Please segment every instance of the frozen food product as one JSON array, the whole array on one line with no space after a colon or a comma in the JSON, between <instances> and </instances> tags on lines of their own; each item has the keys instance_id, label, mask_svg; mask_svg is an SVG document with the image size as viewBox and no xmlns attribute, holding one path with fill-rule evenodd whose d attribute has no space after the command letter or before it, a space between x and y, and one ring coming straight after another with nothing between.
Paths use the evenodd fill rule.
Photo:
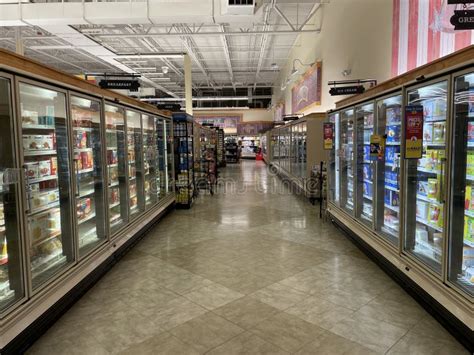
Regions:
<instances>
[{"instance_id":1,"label":"frozen food product","mask_svg":"<svg viewBox=\"0 0 474 355\"><path fill-rule=\"evenodd\" d=\"M423 138L424 142L429 143L433 141L433 125L429 123L425 123L423 126Z\"/></svg>"},{"instance_id":2,"label":"frozen food product","mask_svg":"<svg viewBox=\"0 0 474 355\"><path fill-rule=\"evenodd\" d=\"M433 124L433 142L438 143L444 143L445 141L445 134L446 126L445 122L437 122Z\"/></svg>"},{"instance_id":3,"label":"frozen food product","mask_svg":"<svg viewBox=\"0 0 474 355\"><path fill-rule=\"evenodd\" d=\"M417 201L416 208L416 216L424 220L426 220L428 219L429 207L429 203L427 202L421 201Z\"/></svg>"},{"instance_id":4,"label":"frozen food product","mask_svg":"<svg viewBox=\"0 0 474 355\"><path fill-rule=\"evenodd\" d=\"M386 112L387 122L388 125L393 124L399 124L401 120L400 107L401 106L397 106L395 107L391 107L387 108Z\"/></svg>"},{"instance_id":5,"label":"frozen food product","mask_svg":"<svg viewBox=\"0 0 474 355\"><path fill-rule=\"evenodd\" d=\"M387 137L387 142L392 143L399 143L400 141L400 125L394 125L390 126L387 126L387 131L386 129Z\"/></svg>"},{"instance_id":6,"label":"frozen food product","mask_svg":"<svg viewBox=\"0 0 474 355\"><path fill-rule=\"evenodd\" d=\"M92 212L91 198L86 198L79 200L76 205L76 209L77 215L78 220L82 220L88 217Z\"/></svg>"},{"instance_id":7,"label":"frozen food product","mask_svg":"<svg viewBox=\"0 0 474 355\"><path fill-rule=\"evenodd\" d=\"M36 192L31 194L30 200L30 206L32 210L44 207L59 200L59 191L57 190L51 190L53 191L40 192Z\"/></svg>"},{"instance_id":8,"label":"frozen food product","mask_svg":"<svg viewBox=\"0 0 474 355\"><path fill-rule=\"evenodd\" d=\"M27 162L23 165L25 165L26 175L29 179L36 179L40 177L39 168L39 163L35 161L36 162Z\"/></svg>"},{"instance_id":9,"label":"frozen food product","mask_svg":"<svg viewBox=\"0 0 474 355\"><path fill-rule=\"evenodd\" d=\"M51 159L47 159L49 160L42 160L38 162L39 170L39 177L44 177L48 176L53 175L51 169Z\"/></svg>"}]
</instances>

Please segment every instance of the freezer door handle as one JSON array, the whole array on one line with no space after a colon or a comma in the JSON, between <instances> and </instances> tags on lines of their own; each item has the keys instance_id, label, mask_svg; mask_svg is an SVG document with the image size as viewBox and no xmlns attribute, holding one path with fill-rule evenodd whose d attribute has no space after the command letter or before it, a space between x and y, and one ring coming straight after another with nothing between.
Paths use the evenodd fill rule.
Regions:
<instances>
[{"instance_id":1,"label":"freezer door handle","mask_svg":"<svg viewBox=\"0 0 474 355\"><path fill-rule=\"evenodd\" d=\"M28 170L27 165L23 165L21 170L20 174L23 174L23 179L25 183L25 191L26 197L25 206L25 213L28 214L30 213L30 207L29 209L30 204L30 200L31 196L30 197L31 191L31 186L29 181Z\"/></svg>"}]
</instances>

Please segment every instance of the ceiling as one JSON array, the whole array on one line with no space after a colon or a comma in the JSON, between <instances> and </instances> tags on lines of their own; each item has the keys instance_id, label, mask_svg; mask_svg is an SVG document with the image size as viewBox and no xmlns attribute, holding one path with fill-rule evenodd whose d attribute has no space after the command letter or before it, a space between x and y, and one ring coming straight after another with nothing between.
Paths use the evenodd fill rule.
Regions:
<instances>
[{"instance_id":1,"label":"ceiling","mask_svg":"<svg viewBox=\"0 0 474 355\"><path fill-rule=\"evenodd\" d=\"M193 91L195 96L224 95L241 93L247 90L250 95L258 95L257 88L272 88L279 74L279 70L286 65L289 52L300 32L318 32L320 25L313 14L319 9L320 1L300 0L280 1L270 0L260 1L245 14L231 12L223 0L194 1L195 9L187 9L187 17L179 12L173 15L160 12L161 17L151 18L153 11L150 4L154 1L166 6L166 0L149 0L130 3L130 6L145 6L150 21L137 20L124 21L112 11L118 2L96 3L111 10L110 18L102 14L99 19L90 15L91 21L83 14L85 21L69 20L54 23L43 18L39 21L21 19L23 26L9 26L13 21L0 21L0 47L15 51L20 37L25 56L72 74L97 73L136 73L141 75L142 87L155 88L155 97L184 98L184 84L183 53L189 54L192 62ZM212 6L212 13L208 17L205 6L198 7L200 3ZM51 0L47 3L35 1L34 6L52 6ZM68 3L53 1L54 5L63 6L63 12ZM221 13L215 14L216 2L220 2ZM184 5L191 1L176 0ZM168 67L168 73L163 73L163 67ZM193 12L204 16L192 16ZM0 1L0 12L4 4ZM177 9L169 8L170 12ZM28 9L28 5L21 5Z\"/></svg>"}]
</instances>

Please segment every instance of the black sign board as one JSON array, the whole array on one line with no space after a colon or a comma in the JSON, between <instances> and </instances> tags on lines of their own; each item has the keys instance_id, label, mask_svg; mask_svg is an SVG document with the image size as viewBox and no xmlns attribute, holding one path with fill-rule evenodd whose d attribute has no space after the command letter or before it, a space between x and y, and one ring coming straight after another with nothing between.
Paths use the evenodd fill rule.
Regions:
<instances>
[{"instance_id":1,"label":"black sign board","mask_svg":"<svg viewBox=\"0 0 474 355\"><path fill-rule=\"evenodd\" d=\"M474 0L448 0L447 4L461 4L474 3Z\"/></svg>"},{"instance_id":2,"label":"black sign board","mask_svg":"<svg viewBox=\"0 0 474 355\"><path fill-rule=\"evenodd\" d=\"M454 29L457 30L470 30L474 29L474 10L455 10L453 15L450 20L451 24L454 25Z\"/></svg>"},{"instance_id":3,"label":"black sign board","mask_svg":"<svg viewBox=\"0 0 474 355\"><path fill-rule=\"evenodd\" d=\"M345 95L358 94L362 93L366 90L365 89L363 85L358 85L354 86L350 86L336 87L331 88L329 92L331 96L341 95Z\"/></svg>"},{"instance_id":4,"label":"black sign board","mask_svg":"<svg viewBox=\"0 0 474 355\"><path fill-rule=\"evenodd\" d=\"M181 110L181 105L179 104L167 103L169 104L158 104L157 107L159 109L166 110L174 112L180 112Z\"/></svg>"},{"instance_id":5,"label":"black sign board","mask_svg":"<svg viewBox=\"0 0 474 355\"><path fill-rule=\"evenodd\" d=\"M132 91L138 91L140 84L137 80L116 80L118 79L111 80L107 79L107 80L104 79L99 82L99 86L104 89L120 89Z\"/></svg>"}]
</instances>

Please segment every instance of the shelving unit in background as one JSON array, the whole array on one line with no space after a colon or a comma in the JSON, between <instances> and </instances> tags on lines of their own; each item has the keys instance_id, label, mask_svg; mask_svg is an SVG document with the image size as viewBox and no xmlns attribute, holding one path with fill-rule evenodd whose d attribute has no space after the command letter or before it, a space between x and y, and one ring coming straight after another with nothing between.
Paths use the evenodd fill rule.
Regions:
<instances>
[{"instance_id":1,"label":"shelving unit in background","mask_svg":"<svg viewBox=\"0 0 474 355\"><path fill-rule=\"evenodd\" d=\"M237 142L235 138L227 138L225 142L225 155L226 163L239 163L240 157L239 152L239 148Z\"/></svg>"}]
</instances>

